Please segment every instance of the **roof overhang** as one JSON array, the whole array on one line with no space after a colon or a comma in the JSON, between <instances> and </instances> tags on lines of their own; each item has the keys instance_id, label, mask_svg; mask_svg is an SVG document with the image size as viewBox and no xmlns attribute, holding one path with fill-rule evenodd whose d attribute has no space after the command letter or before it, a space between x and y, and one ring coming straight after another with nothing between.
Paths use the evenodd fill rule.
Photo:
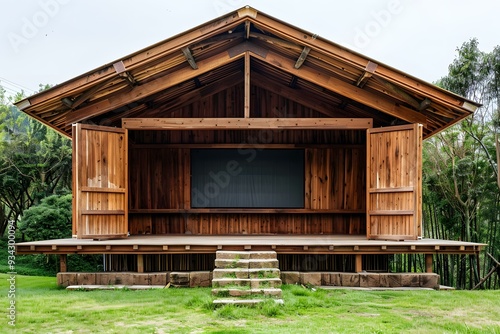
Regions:
<instances>
[{"instance_id":1,"label":"roof overhang","mask_svg":"<svg viewBox=\"0 0 500 334\"><path fill-rule=\"evenodd\" d=\"M246 70L251 67L250 84L266 89L321 112L328 117L373 118L375 127L412 123L421 123L424 127L424 137L428 137L456 123L474 112L480 105L355 52L246 6L171 38L122 58L16 103L17 107L29 115L66 136L71 137L71 124L78 122L120 127L122 118L153 117L164 117L177 108L243 82ZM320 101L311 105L310 100Z\"/></svg>"}]
</instances>

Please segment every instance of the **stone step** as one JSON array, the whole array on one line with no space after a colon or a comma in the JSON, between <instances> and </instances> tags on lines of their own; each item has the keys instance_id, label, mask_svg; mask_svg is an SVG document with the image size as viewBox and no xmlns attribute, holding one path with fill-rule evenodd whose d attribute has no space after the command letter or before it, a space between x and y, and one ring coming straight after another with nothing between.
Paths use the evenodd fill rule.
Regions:
<instances>
[{"instance_id":1,"label":"stone step","mask_svg":"<svg viewBox=\"0 0 500 334\"><path fill-rule=\"evenodd\" d=\"M265 301L267 299L217 299L212 302L216 305L233 305L250 306L254 306L260 303ZM283 305L284 303L282 299L272 299L275 303Z\"/></svg>"},{"instance_id":2,"label":"stone step","mask_svg":"<svg viewBox=\"0 0 500 334\"><path fill-rule=\"evenodd\" d=\"M282 290L278 288L256 289L248 289L244 290L240 289L229 289L219 288L212 290L212 294L217 297L242 297L252 295L262 295L271 297L276 298L282 298Z\"/></svg>"},{"instance_id":3,"label":"stone step","mask_svg":"<svg viewBox=\"0 0 500 334\"><path fill-rule=\"evenodd\" d=\"M76 290L80 291L83 290L87 291L100 290L118 290L122 289L129 290L141 290L160 289L164 289L166 285L71 285L66 287L67 290Z\"/></svg>"},{"instance_id":4,"label":"stone step","mask_svg":"<svg viewBox=\"0 0 500 334\"><path fill-rule=\"evenodd\" d=\"M277 254L273 251L216 251L216 258L219 259L242 260L255 259L277 259Z\"/></svg>"},{"instance_id":5,"label":"stone step","mask_svg":"<svg viewBox=\"0 0 500 334\"><path fill-rule=\"evenodd\" d=\"M250 259L250 252L248 251L217 251L216 254L216 259L238 260L246 260Z\"/></svg>"},{"instance_id":6,"label":"stone step","mask_svg":"<svg viewBox=\"0 0 500 334\"><path fill-rule=\"evenodd\" d=\"M255 278L249 279L231 278L218 278L212 280L212 285L214 288L230 286L245 288L255 289L264 288L275 288L280 287L282 283L280 278L275 278L261 279Z\"/></svg>"},{"instance_id":7,"label":"stone step","mask_svg":"<svg viewBox=\"0 0 500 334\"><path fill-rule=\"evenodd\" d=\"M247 268L229 268L227 269L217 268L213 270L213 279L226 278L249 278L249 269Z\"/></svg>"},{"instance_id":8,"label":"stone step","mask_svg":"<svg viewBox=\"0 0 500 334\"><path fill-rule=\"evenodd\" d=\"M280 278L280 270L276 268L255 268L253 269L249 269L249 278L257 278L261 279L272 278Z\"/></svg>"},{"instance_id":9,"label":"stone step","mask_svg":"<svg viewBox=\"0 0 500 334\"><path fill-rule=\"evenodd\" d=\"M254 259L246 260L242 260L220 259L215 259L215 267L219 269L243 268L248 268L252 269L261 268L278 268L279 264L277 259L260 259L252 260Z\"/></svg>"},{"instance_id":10,"label":"stone step","mask_svg":"<svg viewBox=\"0 0 500 334\"><path fill-rule=\"evenodd\" d=\"M280 278L280 270L275 268L257 268L253 269L239 268L232 268L226 269L216 268L213 272L213 278Z\"/></svg>"}]
</instances>

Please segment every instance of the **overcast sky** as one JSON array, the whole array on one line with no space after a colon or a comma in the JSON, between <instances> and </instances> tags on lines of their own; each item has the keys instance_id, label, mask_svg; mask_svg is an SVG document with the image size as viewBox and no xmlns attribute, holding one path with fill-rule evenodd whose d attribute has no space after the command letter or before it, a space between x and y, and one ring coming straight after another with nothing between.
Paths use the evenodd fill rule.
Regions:
<instances>
[{"instance_id":1,"label":"overcast sky","mask_svg":"<svg viewBox=\"0 0 500 334\"><path fill-rule=\"evenodd\" d=\"M273 0L183 0L179 1L143 0L0 0L0 84L6 88L8 93L24 88L27 94L37 90L39 84L58 84L155 43L246 5L293 25L359 52L378 61L430 82L434 82L446 74L448 66L456 56L456 48L473 37L478 38L481 50L489 52L500 43L500 0L347 0L343 1L333 0Z\"/></svg>"}]
</instances>

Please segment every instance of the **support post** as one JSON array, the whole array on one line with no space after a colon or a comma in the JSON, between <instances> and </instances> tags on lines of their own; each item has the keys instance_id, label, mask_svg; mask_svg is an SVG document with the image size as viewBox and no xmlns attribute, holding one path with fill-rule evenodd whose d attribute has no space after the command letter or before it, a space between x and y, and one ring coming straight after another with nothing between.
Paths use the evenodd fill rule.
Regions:
<instances>
[{"instance_id":1,"label":"support post","mask_svg":"<svg viewBox=\"0 0 500 334\"><path fill-rule=\"evenodd\" d=\"M433 255L431 254L425 254L425 261L426 273L433 273Z\"/></svg>"},{"instance_id":2,"label":"support post","mask_svg":"<svg viewBox=\"0 0 500 334\"><path fill-rule=\"evenodd\" d=\"M137 254L137 272L139 273L143 273L144 271L144 263L143 254Z\"/></svg>"},{"instance_id":3,"label":"support post","mask_svg":"<svg viewBox=\"0 0 500 334\"><path fill-rule=\"evenodd\" d=\"M362 272L362 254L356 254L355 257L355 272L360 273L358 272Z\"/></svg>"},{"instance_id":4,"label":"support post","mask_svg":"<svg viewBox=\"0 0 500 334\"><path fill-rule=\"evenodd\" d=\"M59 255L60 267L60 272L67 272L67 254L61 254Z\"/></svg>"}]
</instances>

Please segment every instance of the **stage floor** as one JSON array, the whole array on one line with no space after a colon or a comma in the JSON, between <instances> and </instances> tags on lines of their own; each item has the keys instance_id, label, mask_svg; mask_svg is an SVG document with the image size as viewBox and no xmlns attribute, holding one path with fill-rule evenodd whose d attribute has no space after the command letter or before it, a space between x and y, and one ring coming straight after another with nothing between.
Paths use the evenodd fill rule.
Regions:
<instances>
[{"instance_id":1,"label":"stage floor","mask_svg":"<svg viewBox=\"0 0 500 334\"><path fill-rule=\"evenodd\" d=\"M273 250L280 254L389 254L408 253L431 254L477 254L486 244L457 241L430 239L425 239L402 241L376 240L367 240L365 236L359 235L354 236L348 235L195 235L184 234L186 235L133 235L123 239L101 240L92 240L71 238L17 243L16 248L17 254L35 254L39 253L52 254L69 254L73 253L86 254L165 254L214 253L218 250L232 250L236 251L247 250Z\"/></svg>"}]
</instances>

